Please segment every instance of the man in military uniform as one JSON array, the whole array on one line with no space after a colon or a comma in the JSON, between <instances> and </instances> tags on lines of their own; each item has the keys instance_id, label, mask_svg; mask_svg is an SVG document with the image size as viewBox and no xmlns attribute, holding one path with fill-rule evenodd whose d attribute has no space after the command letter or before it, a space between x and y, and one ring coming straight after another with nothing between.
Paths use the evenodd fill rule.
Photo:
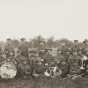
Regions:
<instances>
[{"instance_id":1,"label":"man in military uniform","mask_svg":"<svg viewBox=\"0 0 88 88\"><path fill-rule=\"evenodd\" d=\"M66 77L68 73L69 69L69 65L67 61L67 59L63 54L63 50L62 49L58 49L57 54L58 52L56 59L57 57L57 64L59 68L59 70L60 68L62 72L61 77Z\"/></svg>"},{"instance_id":2,"label":"man in military uniform","mask_svg":"<svg viewBox=\"0 0 88 88\"><path fill-rule=\"evenodd\" d=\"M80 75L81 73L81 68L80 70L81 64L81 60L82 56L79 56L77 52L78 51L73 52L73 55L69 57L68 63L69 61L69 68L70 66L69 70L69 74L72 75Z\"/></svg>"}]
</instances>

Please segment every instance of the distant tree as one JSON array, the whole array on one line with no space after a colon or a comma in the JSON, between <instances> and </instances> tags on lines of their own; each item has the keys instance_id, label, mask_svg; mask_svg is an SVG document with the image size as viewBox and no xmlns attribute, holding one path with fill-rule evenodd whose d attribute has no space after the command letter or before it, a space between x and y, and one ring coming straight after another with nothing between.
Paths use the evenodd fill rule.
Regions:
<instances>
[{"instance_id":1,"label":"distant tree","mask_svg":"<svg viewBox=\"0 0 88 88\"><path fill-rule=\"evenodd\" d=\"M61 38L63 39L58 40L58 44L61 45L65 46L69 46L73 44L72 41L69 40L65 38Z\"/></svg>"},{"instance_id":2,"label":"distant tree","mask_svg":"<svg viewBox=\"0 0 88 88\"><path fill-rule=\"evenodd\" d=\"M83 42L83 44L88 45L88 39L85 39Z\"/></svg>"},{"instance_id":3,"label":"distant tree","mask_svg":"<svg viewBox=\"0 0 88 88\"><path fill-rule=\"evenodd\" d=\"M45 47L45 40L42 36L38 36L34 38L31 40L32 47L33 46L35 48L40 48Z\"/></svg>"},{"instance_id":4,"label":"distant tree","mask_svg":"<svg viewBox=\"0 0 88 88\"><path fill-rule=\"evenodd\" d=\"M50 48L54 47L55 44L54 37L51 37L47 39L47 47Z\"/></svg>"},{"instance_id":5,"label":"distant tree","mask_svg":"<svg viewBox=\"0 0 88 88\"><path fill-rule=\"evenodd\" d=\"M21 43L25 42L26 40L24 37L20 39Z\"/></svg>"}]
</instances>

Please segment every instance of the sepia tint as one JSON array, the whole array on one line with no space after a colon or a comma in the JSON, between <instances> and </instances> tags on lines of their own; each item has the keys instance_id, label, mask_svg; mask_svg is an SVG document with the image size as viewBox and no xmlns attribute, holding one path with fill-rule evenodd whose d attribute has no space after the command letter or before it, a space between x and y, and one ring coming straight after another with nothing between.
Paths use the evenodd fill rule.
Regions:
<instances>
[{"instance_id":1,"label":"sepia tint","mask_svg":"<svg viewBox=\"0 0 88 88\"><path fill-rule=\"evenodd\" d=\"M0 0L0 88L88 88L88 10L88 0Z\"/></svg>"}]
</instances>

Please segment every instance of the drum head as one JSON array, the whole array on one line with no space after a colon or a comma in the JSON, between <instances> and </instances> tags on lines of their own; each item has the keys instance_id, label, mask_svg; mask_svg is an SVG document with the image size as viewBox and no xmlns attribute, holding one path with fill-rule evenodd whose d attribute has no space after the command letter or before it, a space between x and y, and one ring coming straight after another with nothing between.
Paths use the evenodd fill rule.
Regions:
<instances>
[{"instance_id":1,"label":"drum head","mask_svg":"<svg viewBox=\"0 0 88 88\"><path fill-rule=\"evenodd\" d=\"M2 64L0 68L0 74L1 78L6 79L11 79L15 77L17 73L17 70L15 64L14 64L11 62L7 62L3 64Z\"/></svg>"}]
</instances>

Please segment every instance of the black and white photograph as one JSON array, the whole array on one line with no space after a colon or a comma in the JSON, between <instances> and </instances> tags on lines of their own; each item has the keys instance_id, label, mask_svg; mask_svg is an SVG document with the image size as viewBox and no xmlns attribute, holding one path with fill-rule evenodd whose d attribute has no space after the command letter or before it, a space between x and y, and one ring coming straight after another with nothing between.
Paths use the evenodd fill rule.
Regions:
<instances>
[{"instance_id":1,"label":"black and white photograph","mask_svg":"<svg viewBox=\"0 0 88 88\"><path fill-rule=\"evenodd\" d=\"M88 0L0 0L0 88L88 88Z\"/></svg>"}]
</instances>

